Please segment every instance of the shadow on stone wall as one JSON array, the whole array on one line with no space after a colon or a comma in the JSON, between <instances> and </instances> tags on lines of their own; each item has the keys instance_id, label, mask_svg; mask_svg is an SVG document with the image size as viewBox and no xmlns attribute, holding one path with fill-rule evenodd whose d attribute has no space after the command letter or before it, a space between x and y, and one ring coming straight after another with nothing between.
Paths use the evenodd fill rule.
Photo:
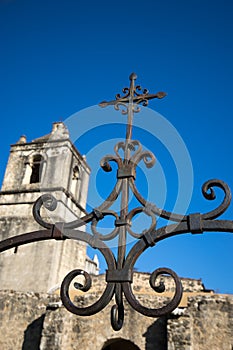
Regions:
<instances>
[{"instance_id":1,"label":"shadow on stone wall","mask_svg":"<svg viewBox=\"0 0 233 350\"><path fill-rule=\"evenodd\" d=\"M140 350L134 343L128 340L123 339L119 338L118 340L117 338L106 342L106 343L102 349L103 350L136 350Z\"/></svg>"},{"instance_id":2,"label":"shadow on stone wall","mask_svg":"<svg viewBox=\"0 0 233 350\"><path fill-rule=\"evenodd\" d=\"M30 324L28 326L24 333L24 341L22 346L22 350L40 350L40 344L42 333L43 326L45 315L45 314L35 320Z\"/></svg>"},{"instance_id":3,"label":"shadow on stone wall","mask_svg":"<svg viewBox=\"0 0 233 350\"><path fill-rule=\"evenodd\" d=\"M167 318L168 317L164 316L157 319L156 320L149 328L148 326L147 332L143 335L146 339L146 345L145 349L148 350L167 350Z\"/></svg>"}]
</instances>

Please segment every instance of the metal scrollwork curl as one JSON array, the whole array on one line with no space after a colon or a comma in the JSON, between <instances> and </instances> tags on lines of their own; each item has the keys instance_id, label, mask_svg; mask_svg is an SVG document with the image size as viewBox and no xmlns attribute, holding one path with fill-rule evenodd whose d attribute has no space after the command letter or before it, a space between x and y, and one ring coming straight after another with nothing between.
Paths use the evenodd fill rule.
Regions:
<instances>
[{"instance_id":1,"label":"metal scrollwork curl","mask_svg":"<svg viewBox=\"0 0 233 350\"><path fill-rule=\"evenodd\" d=\"M115 287L115 294L116 304L113 305L111 309L111 323L112 327L115 331L119 331L122 327L124 322L124 312L123 297L123 293L121 284L117 283Z\"/></svg>"},{"instance_id":2,"label":"metal scrollwork curl","mask_svg":"<svg viewBox=\"0 0 233 350\"><path fill-rule=\"evenodd\" d=\"M112 170L112 168L109 162L109 161L113 161L117 163L119 168L121 166L122 162L120 158L120 157L117 156L117 157L113 155L107 155L101 159L100 164L101 168L106 172L111 172Z\"/></svg>"},{"instance_id":3,"label":"metal scrollwork curl","mask_svg":"<svg viewBox=\"0 0 233 350\"><path fill-rule=\"evenodd\" d=\"M228 185L223 181L217 179L213 179L204 183L202 187L202 193L204 197L208 200L214 200L216 197L215 191L214 191L213 187L217 187L223 190L224 194L224 198L221 204L215 209L209 212L202 215L203 220L204 219L214 219L218 217L224 213L226 211L230 204L231 200L231 193Z\"/></svg>"},{"instance_id":4,"label":"metal scrollwork curl","mask_svg":"<svg viewBox=\"0 0 233 350\"><path fill-rule=\"evenodd\" d=\"M142 87L139 85L138 84L135 88L135 92L134 90L136 96L142 96L147 95L149 94L149 90L144 88L143 90ZM141 92L142 90L142 94Z\"/></svg>"},{"instance_id":5,"label":"metal scrollwork curl","mask_svg":"<svg viewBox=\"0 0 233 350\"><path fill-rule=\"evenodd\" d=\"M126 87L122 89L122 91L124 95L118 94L120 93L116 94L115 98L116 96L116 100L126 98L130 95L130 89L127 87Z\"/></svg>"},{"instance_id":6,"label":"metal scrollwork curl","mask_svg":"<svg viewBox=\"0 0 233 350\"><path fill-rule=\"evenodd\" d=\"M148 106L149 102L147 99L143 99L140 103L142 103L143 106L146 107Z\"/></svg>"},{"instance_id":7,"label":"metal scrollwork curl","mask_svg":"<svg viewBox=\"0 0 233 350\"><path fill-rule=\"evenodd\" d=\"M131 160L136 154L137 154L141 152L142 150L142 146L139 141L135 140L130 140L130 141L126 143L126 142L121 141L116 144L114 148L114 150L116 154L121 160L122 161L121 157L119 153L119 151L121 148L124 152L127 147L131 153L132 152ZM124 162L121 162L121 166L123 163Z\"/></svg>"},{"instance_id":8,"label":"metal scrollwork curl","mask_svg":"<svg viewBox=\"0 0 233 350\"><path fill-rule=\"evenodd\" d=\"M89 316L95 314L103 309L110 301L113 295L114 291L114 284L108 283L101 297L93 304L89 306L83 307L79 307L74 304L71 300L69 293L69 289L71 284L75 277L82 275L85 279L84 285L77 283L74 284L74 287L86 293L91 287L92 282L91 281L91 276L85 271L78 269L76 269L67 274L62 283L60 292L62 301L64 306L71 312L77 315L84 316Z\"/></svg>"},{"instance_id":9,"label":"metal scrollwork curl","mask_svg":"<svg viewBox=\"0 0 233 350\"><path fill-rule=\"evenodd\" d=\"M141 107L140 109L139 105L135 104L134 106L133 104L132 111L135 113L139 113L141 111Z\"/></svg>"},{"instance_id":10,"label":"metal scrollwork curl","mask_svg":"<svg viewBox=\"0 0 233 350\"><path fill-rule=\"evenodd\" d=\"M34 218L41 226L46 228L48 229L52 228L53 224L49 223L42 219L40 211L43 206L48 210L50 211L54 211L57 207L57 202L56 198L52 195L48 193L49 194L44 194L37 199L33 206L33 214Z\"/></svg>"},{"instance_id":11,"label":"metal scrollwork curl","mask_svg":"<svg viewBox=\"0 0 233 350\"><path fill-rule=\"evenodd\" d=\"M154 230L156 226L156 219L155 215L151 212L147 210L147 208L142 207L138 207L130 211L127 217L127 218L130 223L134 216L141 213L145 213L146 215L151 217L151 224L149 228L144 230L142 233L137 233L132 230L130 226L129 225L127 229L131 236L135 238L140 238L147 232Z\"/></svg>"},{"instance_id":12,"label":"metal scrollwork curl","mask_svg":"<svg viewBox=\"0 0 233 350\"><path fill-rule=\"evenodd\" d=\"M114 150L117 156L120 160L121 161L120 165L124 164L123 163L121 157L119 153L119 151L121 148L124 152L125 148L125 142L121 141L119 142L114 146Z\"/></svg>"},{"instance_id":13,"label":"metal scrollwork curl","mask_svg":"<svg viewBox=\"0 0 233 350\"><path fill-rule=\"evenodd\" d=\"M65 277L68 279L68 283L70 284L73 279L78 276L84 276L85 280L85 282L86 283L82 284L75 282L74 285L75 288L84 292L86 292L91 288L92 282L90 275L85 271L80 269L76 269L76 270L71 271L68 276ZM63 282L66 283L66 282L67 281Z\"/></svg>"},{"instance_id":14,"label":"metal scrollwork curl","mask_svg":"<svg viewBox=\"0 0 233 350\"><path fill-rule=\"evenodd\" d=\"M127 115L128 111L128 107L127 104L126 104L122 102L117 102L114 106L115 110L118 111L121 109L121 113L124 115Z\"/></svg>"},{"instance_id":15,"label":"metal scrollwork curl","mask_svg":"<svg viewBox=\"0 0 233 350\"><path fill-rule=\"evenodd\" d=\"M140 142L136 140L130 142L135 146L133 147L137 146L137 148L135 152L131 158L131 164L132 162L135 168L141 160L143 160L147 168L152 168L155 163L156 160L154 155L152 152L148 151L144 151L142 150L142 146Z\"/></svg>"},{"instance_id":16,"label":"metal scrollwork curl","mask_svg":"<svg viewBox=\"0 0 233 350\"><path fill-rule=\"evenodd\" d=\"M162 281L157 287L156 280L158 276L166 274L172 277L175 283L175 292L173 297L168 304L159 308L148 308L142 305L136 298L132 291L131 284L127 282L123 283L123 288L125 296L130 305L137 311L146 316L153 317L159 317L165 314L172 312L179 304L181 300L183 291L181 282L179 278L176 273L172 270L168 268L158 268L151 274L150 279L150 285L156 292L161 293L165 291L165 287Z\"/></svg>"},{"instance_id":17,"label":"metal scrollwork curl","mask_svg":"<svg viewBox=\"0 0 233 350\"><path fill-rule=\"evenodd\" d=\"M137 158L135 158L134 162L136 163L134 164L138 164L141 160L143 160L147 168L150 168L154 166L156 159L153 153L149 151L145 151L140 154L139 154Z\"/></svg>"},{"instance_id":18,"label":"metal scrollwork curl","mask_svg":"<svg viewBox=\"0 0 233 350\"><path fill-rule=\"evenodd\" d=\"M113 330L118 331L122 328L124 321L124 308L123 304L118 305L116 304L112 306L111 311L111 323Z\"/></svg>"},{"instance_id":19,"label":"metal scrollwork curl","mask_svg":"<svg viewBox=\"0 0 233 350\"><path fill-rule=\"evenodd\" d=\"M93 235L99 239L105 241L114 239L117 235L119 231L119 229L120 228L116 227L109 233L104 235L97 231L97 229L98 219L94 218L92 221L91 228ZM114 216L116 220L120 219L116 212L112 211L113 210L109 210L101 213L104 217L110 215L110 216Z\"/></svg>"}]
</instances>

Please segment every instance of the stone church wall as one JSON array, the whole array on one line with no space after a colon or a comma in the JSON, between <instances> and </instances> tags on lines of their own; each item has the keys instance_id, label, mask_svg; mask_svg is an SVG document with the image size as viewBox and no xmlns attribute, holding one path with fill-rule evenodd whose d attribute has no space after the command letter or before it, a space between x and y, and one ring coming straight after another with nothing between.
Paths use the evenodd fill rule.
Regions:
<instances>
[{"instance_id":1,"label":"stone church wall","mask_svg":"<svg viewBox=\"0 0 233 350\"><path fill-rule=\"evenodd\" d=\"M69 138L69 133L65 125L61 122L53 123L52 132L28 143L25 137L21 137L17 143L11 146L10 154L0 194L0 241L19 235L43 229L35 220L32 213L33 204L43 194L52 193L57 201L57 208L53 212L42 207L41 214L44 220L53 224L57 222L69 222L75 220L86 213L85 209L90 171L89 166ZM86 267L86 243L73 240L55 241L50 240L46 242L37 242L7 250L0 255L0 284L2 289L13 289L19 291L49 292L59 287L65 275L71 270L78 266L83 269ZM93 271L96 265L93 261L91 266Z\"/></svg>"},{"instance_id":2,"label":"stone church wall","mask_svg":"<svg viewBox=\"0 0 233 350\"><path fill-rule=\"evenodd\" d=\"M123 328L118 332L113 331L110 324L110 305L98 314L88 317L79 317L68 312L62 305L58 295L53 295L33 293L24 293L9 291L0 291L0 350L7 350L89 350L103 350L105 345L113 340L120 339L128 340L141 350L232 350L233 342L233 295L221 295L199 292L194 293L187 297L187 305L178 309L167 317L162 317L155 319L143 316L135 311L125 302L125 322ZM144 304L150 307L155 307L157 303L166 302L163 297L156 297L153 293L138 293L137 298ZM81 305L91 305L98 297L101 291L95 290L91 293L78 293L76 300ZM145 278L144 273L140 277ZM187 280L188 285L191 280Z\"/></svg>"},{"instance_id":3,"label":"stone church wall","mask_svg":"<svg viewBox=\"0 0 233 350\"><path fill-rule=\"evenodd\" d=\"M176 317L174 316L168 320L167 330L168 340L168 350L205 350L209 349L214 350L233 350L233 295L200 295L188 298L188 305L181 317Z\"/></svg>"}]
</instances>

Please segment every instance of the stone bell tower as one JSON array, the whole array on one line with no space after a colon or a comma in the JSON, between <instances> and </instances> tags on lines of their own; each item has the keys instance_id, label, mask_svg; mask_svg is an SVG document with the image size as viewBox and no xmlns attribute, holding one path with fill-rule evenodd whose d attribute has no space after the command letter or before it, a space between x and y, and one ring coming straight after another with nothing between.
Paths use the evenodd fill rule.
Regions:
<instances>
[{"instance_id":1,"label":"stone bell tower","mask_svg":"<svg viewBox=\"0 0 233 350\"><path fill-rule=\"evenodd\" d=\"M20 234L42 229L35 221L32 215L32 206L36 199L44 193L52 193L58 201L58 207L55 212L45 212L46 219L53 222L74 220L81 216L85 215L85 210L90 170L89 166L69 139L69 133L65 125L61 122L54 123L51 133L27 143L26 137L22 136L16 144L12 145L0 195L0 236L1 240ZM48 292L58 288L65 275L71 270L75 268L85 269L86 259L86 245L75 241L68 240L64 241L50 241L34 243L18 247L5 252L0 255L0 289L12 289L22 291L29 291Z\"/></svg>"}]
</instances>

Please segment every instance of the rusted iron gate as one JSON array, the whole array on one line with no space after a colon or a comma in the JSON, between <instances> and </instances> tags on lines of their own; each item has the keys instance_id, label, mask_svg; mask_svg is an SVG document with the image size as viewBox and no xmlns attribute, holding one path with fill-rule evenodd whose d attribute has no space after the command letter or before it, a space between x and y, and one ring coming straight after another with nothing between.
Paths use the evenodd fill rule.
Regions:
<instances>
[{"instance_id":1,"label":"rusted iron gate","mask_svg":"<svg viewBox=\"0 0 233 350\"><path fill-rule=\"evenodd\" d=\"M153 246L158 242L172 236L186 233L199 234L205 232L233 232L233 220L215 220L226 211L230 204L231 198L231 193L227 184L217 179L207 181L202 187L203 196L209 200L215 199L214 187L220 188L224 193L224 198L217 208L205 214L196 213L187 215L180 215L160 209L155 205L146 201L137 189L135 182L137 165L142 160L148 168L152 167L155 161L155 157L151 152L143 150L140 142L132 139L132 131L133 115L141 110L139 105L147 106L150 99L162 98L166 95L163 91L152 95L147 90L135 85L136 74L132 73L130 77L130 87L123 88L123 97L119 93L113 101L100 103L101 108L112 105L128 117L125 141L117 143L114 149L116 155L108 155L103 158L100 164L104 171L111 171L110 161L118 163L117 180L114 188L108 197L101 205L85 216L70 223L60 223L52 224L44 221L40 213L42 206L46 207L49 211L55 211L57 204L56 199L50 194L45 194L38 198L33 207L33 215L35 219L44 229L12 237L0 242L0 252L29 243L50 239L61 240L70 239L82 241L101 252L107 262L106 281L106 287L101 297L92 305L85 307L79 307L72 302L69 295L69 288L74 278L81 275L86 279L83 285L75 283L75 287L85 292L91 288L91 276L85 271L78 269L71 271L64 279L61 286L61 298L64 305L70 312L82 316L87 316L95 314L102 310L111 300L115 294L115 302L111 310L111 323L114 330L119 330L123 327L124 315L123 294L131 306L137 311L146 316L157 317L170 313L178 306L182 297L182 286L179 278L173 270L166 268L158 268L150 275L150 285L155 291L160 293L164 291L165 287L163 283L157 284L157 277L164 274L171 276L175 283L175 292L173 297L166 305L159 308L148 308L142 305L136 298L132 290L133 274L134 265L141 254L149 247ZM146 213L151 219L151 226L140 234L134 232L131 228L131 222L134 217L141 212ZM111 233L104 235L98 232L97 223L108 215L115 217L115 224ZM128 208L130 188L141 206L132 210ZM116 258L105 242L111 240L118 237L118 252ZM138 240L126 255L126 245L127 233ZM156 220L158 216L168 220L168 225L156 229ZM110 209L119 196L121 196L121 207L118 213ZM91 222L91 233L84 232L78 229ZM120 157L119 152L120 148L124 153L124 158Z\"/></svg>"}]
</instances>

